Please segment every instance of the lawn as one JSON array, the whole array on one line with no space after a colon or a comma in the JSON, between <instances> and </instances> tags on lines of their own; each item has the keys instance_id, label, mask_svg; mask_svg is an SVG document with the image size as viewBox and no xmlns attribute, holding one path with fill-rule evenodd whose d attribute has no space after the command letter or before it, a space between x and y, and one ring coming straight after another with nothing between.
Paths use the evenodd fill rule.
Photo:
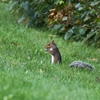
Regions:
<instances>
[{"instance_id":1,"label":"lawn","mask_svg":"<svg viewBox=\"0 0 100 100\"><path fill-rule=\"evenodd\" d=\"M11 15L5 8L7 4L0 3L0 56L0 100L100 100L100 80L96 80L96 76L100 78L100 49L89 46L86 45L81 42L78 42L66 41L62 38L49 31L39 30L28 28L28 30L25 26L17 24L17 23ZM45 52L44 47L47 43L51 41L53 39L56 43L59 48L62 55L62 64L58 64L54 65L51 64L51 58L49 54ZM68 65L75 60L79 60L92 64L95 68L94 70L80 69L70 68Z\"/></svg>"}]
</instances>

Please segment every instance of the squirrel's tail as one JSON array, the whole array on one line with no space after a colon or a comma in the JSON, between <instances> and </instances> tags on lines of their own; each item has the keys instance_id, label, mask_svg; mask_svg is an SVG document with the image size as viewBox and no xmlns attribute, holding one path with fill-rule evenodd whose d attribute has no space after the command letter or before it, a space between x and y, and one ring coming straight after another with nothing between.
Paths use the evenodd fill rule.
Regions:
<instances>
[{"instance_id":1,"label":"squirrel's tail","mask_svg":"<svg viewBox=\"0 0 100 100\"><path fill-rule=\"evenodd\" d=\"M80 61L75 61L70 64L69 65L70 67L83 68L93 69L95 68L91 65L87 63Z\"/></svg>"}]
</instances>

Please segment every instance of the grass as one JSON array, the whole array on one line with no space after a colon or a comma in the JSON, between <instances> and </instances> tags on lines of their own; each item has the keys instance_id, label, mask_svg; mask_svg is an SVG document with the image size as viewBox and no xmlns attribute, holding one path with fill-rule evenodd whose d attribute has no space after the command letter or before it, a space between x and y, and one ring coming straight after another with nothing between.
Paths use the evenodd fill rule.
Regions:
<instances>
[{"instance_id":1,"label":"grass","mask_svg":"<svg viewBox=\"0 0 100 100\"><path fill-rule=\"evenodd\" d=\"M0 4L0 13L1 11L0 20L0 100L99 100L100 98L100 82L96 81L95 78L98 77L100 78L100 49L95 48L91 47L88 47L80 42L75 42L65 41L60 37L54 35L47 31L31 29L27 29L22 25L18 25L8 11L5 10L5 4L1 3ZM53 39L54 39L59 48L63 58L62 57L63 60L62 64L58 65L52 65L50 61L51 59L49 54L44 51L44 47L47 43L51 41ZM84 69L85 70L79 69L73 69L68 66L73 60L81 60L91 64L95 66L95 70L92 71Z\"/></svg>"}]
</instances>

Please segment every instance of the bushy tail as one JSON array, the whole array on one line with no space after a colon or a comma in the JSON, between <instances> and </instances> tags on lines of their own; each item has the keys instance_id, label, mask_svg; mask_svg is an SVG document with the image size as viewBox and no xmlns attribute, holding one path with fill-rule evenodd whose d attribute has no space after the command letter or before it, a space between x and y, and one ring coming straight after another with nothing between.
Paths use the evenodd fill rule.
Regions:
<instances>
[{"instance_id":1,"label":"bushy tail","mask_svg":"<svg viewBox=\"0 0 100 100\"><path fill-rule=\"evenodd\" d=\"M75 61L70 64L69 65L70 67L83 68L93 69L95 68L91 65L87 63L80 61Z\"/></svg>"}]
</instances>

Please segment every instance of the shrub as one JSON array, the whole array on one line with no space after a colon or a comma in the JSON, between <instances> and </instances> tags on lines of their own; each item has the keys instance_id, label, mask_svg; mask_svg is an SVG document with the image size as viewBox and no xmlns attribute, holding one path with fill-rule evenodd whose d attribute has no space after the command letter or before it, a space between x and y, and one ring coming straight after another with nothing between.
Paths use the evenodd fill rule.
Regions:
<instances>
[{"instance_id":1,"label":"shrub","mask_svg":"<svg viewBox=\"0 0 100 100\"><path fill-rule=\"evenodd\" d=\"M95 46L100 46L100 1L96 0L95 1L91 0L75 0L77 1L71 0L33 0L10 0L9 7L9 8L14 15L17 20L18 23L24 23L28 26L26 27L33 27L37 28L44 27L51 29L56 33L60 35L64 35L64 39L66 40L71 38L77 41L82 40L83 40L85 44L87 42L90 44L97 45Z\"/></svg>"}]
</instances>

